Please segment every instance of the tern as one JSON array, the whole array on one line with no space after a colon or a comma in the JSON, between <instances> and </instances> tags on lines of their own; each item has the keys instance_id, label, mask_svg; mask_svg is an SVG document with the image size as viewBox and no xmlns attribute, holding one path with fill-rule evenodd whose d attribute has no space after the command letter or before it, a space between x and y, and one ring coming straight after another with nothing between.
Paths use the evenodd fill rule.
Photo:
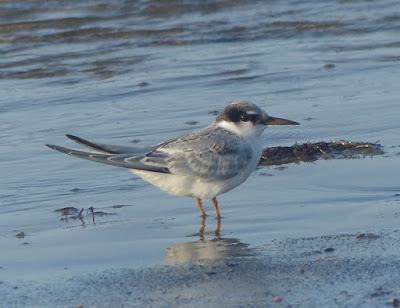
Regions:
<instances>
[{"instance_id":1,"label":"tern","mask_svg":"<svg viewBox=\"0 0 400 308\"><path fill-rule=\"evenodd\" d=\"M234 101L223 109L212 124L204 128L154 146L140 149L135 147L108 145L100 143L95 143L73 135L65 135L70 139L92 150L89 152L50 144L46 145L53 149L72 156L97 162L130 169L131 172L160 189L172 195L193 197L204 220L206 213L203 206L203 200L210 200L217 219L221 219L217 196L233 189L245 181L256 168L262 154L261 135L266 127L274 125L299 125L294 121L270 116L258 106L250 102L242 101Z\"/></svg>"}]
</instances>

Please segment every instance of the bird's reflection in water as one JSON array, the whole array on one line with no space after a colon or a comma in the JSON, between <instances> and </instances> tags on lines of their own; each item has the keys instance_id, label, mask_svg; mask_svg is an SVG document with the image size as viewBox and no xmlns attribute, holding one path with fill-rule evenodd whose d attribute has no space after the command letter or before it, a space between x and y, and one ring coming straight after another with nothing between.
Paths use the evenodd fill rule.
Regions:
<instances>
[{"instance_id":1,"label":"bird's reflection in water","mask_svg":"<svg viewBox=\"0 0 400 308\"><path fill-rule=\"evenodd\" d=\"M165 259L166 264L180 264L184 263L207 264L228 259L230 260L236 258L254 256L255 252L250 248L248 244L240 242L240 240L235 238L227 238L221 237L220 231L221 227L221 219L217 219L214 231L208 233L205 231L206 227L206 220L202 219L200 223L199 232L195 235L198 236L198 240L190 242L184 242L175 244L167 249Z\"/></svg>"}]
</instances>

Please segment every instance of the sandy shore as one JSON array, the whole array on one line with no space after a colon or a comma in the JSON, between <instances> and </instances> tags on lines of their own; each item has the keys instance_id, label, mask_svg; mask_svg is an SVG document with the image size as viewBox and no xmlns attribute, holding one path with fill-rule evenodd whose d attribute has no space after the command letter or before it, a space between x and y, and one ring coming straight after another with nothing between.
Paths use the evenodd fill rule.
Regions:
<instances>
[{"instance_id":1,"label":"sandy shore","mask_svg":"<svg viewBox=\"0 0 400 308\"><path fill-rule=\"evenodd\" d=\"M83 275L78 275L68 279L39 284L26 282L18 284L0 283L0 295L3 307L41 307L45 306L60 307L74 307L81 304L85 307L223 307L240 307L244 306L261 307L276 305L287 307L361 307L396 306L396 299L400 298L400 261L399 248L400 234L397 230L380 233L349 234L272 242L262 247L251 248L234 239L225 239L194 242L187 247L171 247L166 256L166 260L177 264L146 268L137 270L124 268Z\"/></svg>"}]
</instances>

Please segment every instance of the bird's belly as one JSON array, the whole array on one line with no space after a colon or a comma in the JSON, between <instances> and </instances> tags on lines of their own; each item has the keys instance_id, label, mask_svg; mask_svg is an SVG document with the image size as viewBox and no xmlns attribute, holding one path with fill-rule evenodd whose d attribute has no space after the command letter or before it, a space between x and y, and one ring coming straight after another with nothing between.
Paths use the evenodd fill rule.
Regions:
<instances>
[{"instance_id":1,"label":"bird's belly","mask_svg":"<svg viewBox=\"0 0 400 308\"><path fill-rule=\"evenodd\" d=\"M207 182L200 179L187 176L167 174L161 173L137 170L131 170L131 172L158 188L172 195L181 196L187 196L210 199L221 193L221 189L223 188L219 182Z\"/></svg>"},{"instance_id":2,"label":"bird's belly","mask_svg":"<svg viewBox=\"0 0 400 308\"><path fill-rule=\"evenodd\" d=\"M196 197L203 199L211 199L234 188L244 182L250 174L252 170L245 170L238 175L229 179L212 181L203 179L196 177L168 174L131 169L131 172L158 188L172 195Z\"/></svg>"}]
</instances>

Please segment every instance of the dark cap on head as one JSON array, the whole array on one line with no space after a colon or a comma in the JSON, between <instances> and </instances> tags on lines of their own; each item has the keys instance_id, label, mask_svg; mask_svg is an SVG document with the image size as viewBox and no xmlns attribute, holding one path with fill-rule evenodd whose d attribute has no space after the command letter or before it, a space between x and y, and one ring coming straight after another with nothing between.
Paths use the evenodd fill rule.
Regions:
<instances>
[{"instance_id":1,"label":"dark cap on head","mask_svg":"<svg viewBox=\"0 0 400 308\"><path fill-rule=\"evenodd\" d=\"M236 123L242 122L246 122L250 121L254 124L273 125L298 125L299 123L289 120L269 116L269 115L256 105L252 103L244 101L235 101L225 107L223 111L216 117L216 122L226 121Z\"/></svg>"},{"instance_id":2,"label":"dark cap on head","mask_svg":"<svg viewBox=\"0 0 400 308\"><path fill-rule=\"evenodd\" d=\"M217 122L224 121L231 122L250 121L254 123L258 122L262 118L265 113L256 105L252 103L244 101L235 101L225 107L223 111L217 116L216 120Z\"/></svg>"}]
</instances>

